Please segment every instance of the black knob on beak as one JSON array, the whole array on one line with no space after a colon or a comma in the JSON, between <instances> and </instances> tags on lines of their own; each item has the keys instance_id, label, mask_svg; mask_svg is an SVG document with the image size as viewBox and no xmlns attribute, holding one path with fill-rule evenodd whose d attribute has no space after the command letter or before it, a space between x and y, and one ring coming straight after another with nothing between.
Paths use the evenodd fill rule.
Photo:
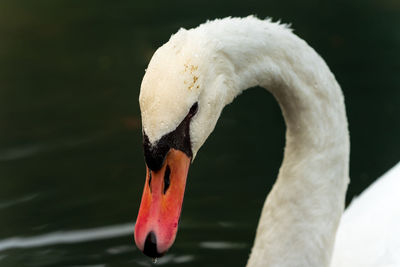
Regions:
<instances>
[{"instance_id":1,"label":"black knob on beak","mask_svg":"<svg viewBox=\"0 0 400 267\"><path fill-rule=\"evenodd\" d=\"M145 242L143 253L147 256L151 257L152 258L158 258L164 255L158 252L157 249L157 240L155 235L154 232L151 231L147 236Z\"/></svg>"}]
</instances>

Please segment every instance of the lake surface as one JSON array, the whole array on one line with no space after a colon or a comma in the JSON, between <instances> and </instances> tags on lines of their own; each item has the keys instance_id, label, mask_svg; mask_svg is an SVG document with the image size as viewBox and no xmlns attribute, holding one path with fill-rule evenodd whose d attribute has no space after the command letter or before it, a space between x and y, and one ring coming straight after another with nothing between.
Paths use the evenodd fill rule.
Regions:
<instances>
[{"instance_id":1,"label":"lake surface","mask_svg":"<svg viewBox=\"0 0 400 267\"><path fill-rule=\"evenodd\" d=\"M215 17L257 15L262 18L269 16L292 24L296 34L305 39L325 58L342 87L345 95L351 134L351 183L348 193L348 202L400 159L400 2L396 0L372 1L245 1L140 1L50 1L6 0L0 2L0 267L27 266L152 266L151 261L134 248L133 231L145 177L138 95L144 71L154 51L181 27L190 28ZM252 244L259 215L264 200L273 183L282 159L285 126L278 106L270 94L257 87L248 91L225 109L213 134L200 151L190 170L180 228L175 244L169 253L156 264L163 266L244 266Z\"/></svg>"}]
</instances>

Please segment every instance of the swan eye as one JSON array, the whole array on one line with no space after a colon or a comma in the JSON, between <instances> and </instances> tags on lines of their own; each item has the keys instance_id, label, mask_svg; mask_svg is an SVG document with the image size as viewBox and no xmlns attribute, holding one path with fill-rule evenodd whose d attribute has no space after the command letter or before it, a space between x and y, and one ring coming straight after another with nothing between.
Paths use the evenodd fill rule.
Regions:
<instances>
[{"instance_id":1,"label":"swan eye","mask_svg":"<svg viewBox=\"0 0 400 267\"><path fill-rule=\"evenodd\" d=\"M164 176L164 195L168 189L170 185L170 169L168 165L167 164Z\"/></svg>"},{"instance_id":2,"label":"swan eye","mask_svg":"<svg viewBox=\"0 0 400 267\"><path fill-rule=\"evenodd\" d=\"M197 102L193 104L189 111L188 115L189 117L193 117L197 112L198 108L198 104Z\"/></svg>"}]
</instances>

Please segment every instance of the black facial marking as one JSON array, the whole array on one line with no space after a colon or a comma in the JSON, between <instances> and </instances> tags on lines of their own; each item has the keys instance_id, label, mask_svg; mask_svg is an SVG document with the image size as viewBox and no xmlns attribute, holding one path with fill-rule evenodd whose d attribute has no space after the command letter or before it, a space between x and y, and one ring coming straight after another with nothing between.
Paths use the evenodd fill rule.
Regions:
<instances>
[{"instance_id":1,"label":"black facial marking","mask_svg":"<svg viewBox=\"0 0 400 267\"><path fill-rule=\"evenodd\" d=\"M190 138L189 130L191 118L195 115L198 109L197 101L190 109L187 115L175 130L163 136L154 146L150 144L149 140L145 132L143 130L143 141L145 161L149 169L153 171L157 171L161 169L166 155L171 148L184 152L188 157L192 157L191 143Z\"/></svg>"},{"instance_id":2,"label":"black facial marking","mask_svg":"<svg viewBox=\"0 0 400 267\"><path fill-rule=\"evenodd\" d=\"M193 104L189 111L188 116L189 116L193 117L197 112L198 108L198 104L197 102Z\"/></svg>"},{"instance_id":3,"label":"black facial marking","mask_svg":"<svg viewBox=\"0 0 400 267\"><path fill-rule=\"evenodd\" d=\"M170 185L170 169L168 165L167 164L164 176L164 194L166 193Z\"/></svg>"}]
</instances>

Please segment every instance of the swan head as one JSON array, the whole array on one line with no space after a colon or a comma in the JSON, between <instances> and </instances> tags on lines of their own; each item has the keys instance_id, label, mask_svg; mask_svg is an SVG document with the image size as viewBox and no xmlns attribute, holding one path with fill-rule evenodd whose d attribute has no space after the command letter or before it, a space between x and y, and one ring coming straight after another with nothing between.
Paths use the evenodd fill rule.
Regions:
<instances>
[{"instance_id":1,"label":"swan head","mask_svg":"<svg viewBox=\"0 0 400 267\"><path fill-rule=\"evenodd\" d=\"M142 81L139 99L141 112L145 160L147 168L146 181L138 216L135 227L135 241L139 249L151 257L160 257L171 247L175 239L178 225L189 166L197 152L214 128L224 106L231 101L222 88L226 86L226 80L222 70L219 66L224 66L212 51L216 50L217 44L202 37L201 33L193 34L192 30L181 29L178 33L172 36L170 40L156 51L151 60Z\"/></svg>"}]
</instances>

